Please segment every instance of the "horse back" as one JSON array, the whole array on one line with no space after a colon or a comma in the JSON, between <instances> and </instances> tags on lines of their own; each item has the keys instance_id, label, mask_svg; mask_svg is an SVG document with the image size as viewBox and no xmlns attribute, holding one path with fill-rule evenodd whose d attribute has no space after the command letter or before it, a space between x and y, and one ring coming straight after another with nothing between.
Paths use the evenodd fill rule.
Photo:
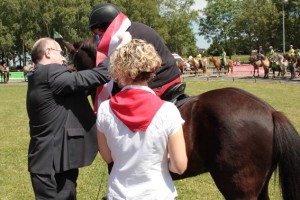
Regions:
<instances>
[{"instance_id":1,"label":"horse back","mask_svg":"<svg viewBox=\"0 0 300 200\"><path fill-rule=\"evenodd\" d=\"M233 60L229 59L227 59L227 67L229 68L233 68Z\"/></svg>"},{"instance_id":2,"label":"horse back","mask_svg":"<svg viewBox=\"0 0 300 200\"><path fill-rule=\"evenodd\" d=\"M186 143L188 159L192 161L189 165L186 172L181 177L188 177L209 171L218 170L213 168L218 168L220 163L228 163L229 168L234 167L239 168L241 164L249 163L249 166L254 165L264 165L271 166L272 160L273 128L272 113L274 110L272 107L253 95L237 88L224 88L207 92L193 97L180 108L180 112L185 122L183 127ZM259 151L266 159L253 160L249 155L253 155L253 152ZM240 163L236 163L236 158L240 158Z\"/></svg>"}]
</instances>

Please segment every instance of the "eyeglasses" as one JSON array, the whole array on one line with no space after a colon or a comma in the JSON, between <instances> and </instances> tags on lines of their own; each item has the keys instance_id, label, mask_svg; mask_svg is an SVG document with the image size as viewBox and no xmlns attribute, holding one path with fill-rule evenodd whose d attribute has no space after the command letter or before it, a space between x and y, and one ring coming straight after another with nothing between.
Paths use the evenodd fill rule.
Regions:
<instances>
[{"instance_id":1,"label":"eyeglasses","mask_svg":"<svg viewBox=\"0 0 300 200\"><path fill-rule=\"evenodd\" d=\"M64 56L64 51L52 48L48 48L48 49L56 51L59 51L60 55L63 56Z\"/></svg>"}]
</instances>

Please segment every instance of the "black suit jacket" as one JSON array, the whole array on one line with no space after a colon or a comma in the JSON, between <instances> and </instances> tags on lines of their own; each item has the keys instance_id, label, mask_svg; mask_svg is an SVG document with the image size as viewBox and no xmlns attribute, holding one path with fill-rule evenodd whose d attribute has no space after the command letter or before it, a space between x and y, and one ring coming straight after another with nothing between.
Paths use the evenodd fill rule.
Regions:
<instances>
[{"instance_id":1,"label":"black suit jacket","mask_svg":"<svg viewBox=\"0 0 300 200\"><path fill-rule=\"evenodd\" d=\"M30 172L38 174L50 174L53 169L58 173L71 169L83 167L91 164L95 158L98 150L96 132L96 117L88 100L87 94L98 86L108 81L108 76L107 69L103 68L95 68L91 70L86 70L78 72L71 72L64 66L56 64L42 65L38 64L28 78L27 105L27 111L29 119L30 135L31 136L28 153L28 168Z\"/></svg>"}]
</instances>

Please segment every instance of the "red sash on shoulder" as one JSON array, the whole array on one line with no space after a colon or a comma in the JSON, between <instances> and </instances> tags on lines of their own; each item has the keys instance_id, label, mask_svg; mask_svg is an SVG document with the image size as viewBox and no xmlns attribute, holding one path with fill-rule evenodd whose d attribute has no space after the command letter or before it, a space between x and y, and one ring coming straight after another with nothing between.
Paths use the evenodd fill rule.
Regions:
<instances>
[{"instance_id":1,"label":"red sash on shoulder","mask_svg":"<svg viewBox=\"0 0 300 200\"><path fill-rule=\"evenodd\" d=\"M103 35L97 48L96 67L101 62L105 60L107 57L111 55L113 51L117 48L120 43L122 42L118 36L124 34L128 28L131 24L131 22L126 15L121 12L116 16L116 17L111 23ZM105 84L98 87L96 91L95 101L94 106L94 112L96 113L101 102L105 100L110 98L110 95L112 87L112 81L109 85Z\"/></svg>"},{"instance_id":2,"label":"red sash on shoulder","mask_svg":"<svg viewBox=\"0 0 300 200\"><path fill-rule=\"evenodd\" d=\"M114 96L109 100L111 109L116 116L133 132L135 132L139 130L146 131L156 113L162 105L165 102L154 94L148 91L141 89L125 89Z\"/></svg>"}]
</instances>

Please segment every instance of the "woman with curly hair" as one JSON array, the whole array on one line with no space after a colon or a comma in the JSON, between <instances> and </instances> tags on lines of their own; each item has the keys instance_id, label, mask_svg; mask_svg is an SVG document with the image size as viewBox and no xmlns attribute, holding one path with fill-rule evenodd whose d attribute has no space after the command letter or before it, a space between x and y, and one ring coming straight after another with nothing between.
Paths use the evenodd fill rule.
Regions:
<instances>
[{"instance_id":1,"label":"woman with curly hair","mask_svg":"<svg viewBox=\"0 0 300 200\"><path fill-rule=\"evenodd\" d=\"M109 72L113 80L123 89L110 99L101 103L97 114L98 142L99 150L102 157L106 163L114 163L112 170L109 176L107 190L107 199L176 199L177 193L169 171L176 173L181 174L186 170L187 164L187 157L186 153L182 127L184 121L175 105L169 102L161 100L148 86L148 82L152 80L161 65L161 59L152 45L140 39L134 39L113 53L110 61Z\"/></svg>"}]
</instances>

